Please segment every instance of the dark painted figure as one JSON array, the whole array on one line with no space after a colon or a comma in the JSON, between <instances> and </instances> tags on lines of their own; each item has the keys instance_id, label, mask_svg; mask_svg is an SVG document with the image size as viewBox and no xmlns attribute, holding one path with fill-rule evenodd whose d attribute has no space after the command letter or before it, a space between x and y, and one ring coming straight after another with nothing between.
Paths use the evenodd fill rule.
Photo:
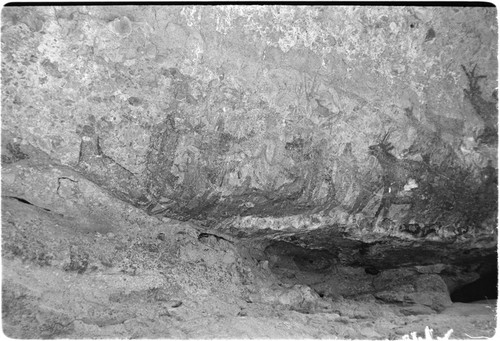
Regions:
<instances>
[{"instance_id":1,"label":"dark painted figure","mask_svg":"<svg viewBox=\"0 0 500 341\"><path fill-rule=\"evenodd\" d=\"M380 142L377 144L369 146L369 153L376 157L383 170L383 183L384 189L381 203L375 215L377 218L382 211L384 217L386 217L392 204L413 204L415 200L414 196L410 194L401 194L405 186L412 178L420 188L422 187L429 174L427 167L424 163L411 160L399 159L390 152L395 147L388 141L389 133L386 133Z\"/></svg>"}]
</instances>

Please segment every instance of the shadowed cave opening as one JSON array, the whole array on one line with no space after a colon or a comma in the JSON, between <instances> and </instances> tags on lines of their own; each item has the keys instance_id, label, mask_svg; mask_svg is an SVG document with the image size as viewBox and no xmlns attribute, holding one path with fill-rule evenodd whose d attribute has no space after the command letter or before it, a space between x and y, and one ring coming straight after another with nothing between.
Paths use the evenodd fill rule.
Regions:
<instances>
[{"instance_id":1,"label":"shadowed cave opening","mask_svg":"<svg viewBox=\"0 0 500 341\"><path fill-rule=\"evenodd\" d=\"M455 290L451 293L450 297L453 302L471 303L472 302L486 300L496 300L498 296L498 265L497 256L495 253L495 257L490 259L481 265L478 271L480 278L473 282L465 285Z\"/></svg>"},{"instance_id":2,"label":"shadowed cave opening","mask_svg":"<svg viewBox=\"0 0 500 341\"><path fill-rule=\"evenodd\" d=\"M337 279L332 282L332 278L344 277L345 282L356 281L373 280L358 275L350 276L344 270L339 273L338 253L325 250L312 250L281 241L275 241L268 246L264 252L267 257L271 271L283 282L307 284L317 292L321 297L328 296L335 292L335 288L324 288L333 284L342 285ZM496 300L498 296L498 268L497 253L485 258L482 263L475 271L480 276L477 280L459 287L450 292L451 302L469 303L487 300ZM367 266L364 271L367 275L376 276L381 272L375 267Z\"/></svg>"}]
</instances>

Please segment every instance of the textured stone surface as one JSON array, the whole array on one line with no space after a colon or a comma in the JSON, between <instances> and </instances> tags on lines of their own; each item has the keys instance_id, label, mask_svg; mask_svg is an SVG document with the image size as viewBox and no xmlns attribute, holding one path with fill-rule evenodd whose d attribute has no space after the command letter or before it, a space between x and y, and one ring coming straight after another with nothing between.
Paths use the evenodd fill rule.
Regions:
<instances>
[{"instance_id":1,"label":"textured stone surface","mask_svg":"<svg viewBox=\"0 0 500 341\"><path fill-rule=\"evenodd\" d=\"M384 171L368 153L368 146L376 143L382 133L389 131L394 155L428 161L437 179L416 183L416 191L397 189L399 196L410 196L411 207L392 207L389 218L397 223L435 225L436 218L458 226L485 219L485 212L463 213L463 206L470 203L481 184L479 173L490 158L496 168L496 141L486 137L496 135L496 95L496 25L494 8L402 8L266 6L166 7L94 7L4 8L3 129L69 165L80 166L93 181L154 214L176 217L216 220L232 216L285 216L302 212L340 215L343 223L357 213L373 217ZM466 203L456 202L451 213L440 207L466 191ZM482 198L481 206L492 200Z\"/></svg>"},{"instance_id":2,"label":"textured stone surface","mask_svg":"<svg viewBox=\"0 0 500 341\"><path fill-rule=\"evenodd\" d=\"M81 195L95 202L108 198L108 208L116 213L114 224L104 231L97 211L98 220L91 210L85 217L71 216L71 212L58 213L9 197L2 199L2 329L6 336L20 338L224 338L305 338L380 339L395 338L431 326L440 336L453 327L456 338L463 338L466 334L493 336L496 319L491 304L476 304L471 308L453 305L449 313L436 314L424 306L382 302L366 295L358 295L356 300L317 294L314 286L282 283L266 266L256 265L256 259L243 252L244 248L231 240L201 232L196 225L165 219L161 221L110 196L107 192L96 188ZM355 279L346 269L339 269L341 277ZM86 180L74 176L81 187ZM378 282L386 282L391 277L386 275ZM82 202L79 207L82 211L89 204ZM481 315L469 317L481 308Z\"/></svg>"},{"instance_id":3,"label":"textured stone surface","mask_svg":"<svg viewBox=\"0 0 500 341\"><path fill-rule=\"evenodd\" d=\"M4 330L16 337L158 337L167 328L172 338L201 337L204 331L187 322L200 319L211 336L261 336L237 320L244 317L273 337L386 337L394 314L410 318L442 310L450 304L449 294L491 270L497 247L498 29L496 9L478 7L230 6L83 6L3 7L2 12L2 254L4 265L3 295L9 314ZM345 299L358 299L366 312L383 301L388 310L382 329L374 313L347 312L347 306L335 312ZM277 303L296 311L280 319L266 308ZM301 329L311 321L293 314L320 314L312 328ZM371 318L374 325L349 325L356 319ZM220 330L214 316L235 330ZM289 318L304 325L278 324ZM42 288L54 286L54 292L45 295Z\"/></svg>"},{"instance_id":4,"label":"textured stone surface","mask_svg":"<svg viewBox=\"0 0 500 341\"><path fill-rule=\"evenodd\" d=\"M452 305L449 295L447 286L440 276L435 274L425 275L417 275L411 271L399 270L387 271L383 272L375 278L373 284L376 292L374 297L391 302L399 302L409 304L418 304L427 306L439 312Z\"/></svg>"}]
</instances>

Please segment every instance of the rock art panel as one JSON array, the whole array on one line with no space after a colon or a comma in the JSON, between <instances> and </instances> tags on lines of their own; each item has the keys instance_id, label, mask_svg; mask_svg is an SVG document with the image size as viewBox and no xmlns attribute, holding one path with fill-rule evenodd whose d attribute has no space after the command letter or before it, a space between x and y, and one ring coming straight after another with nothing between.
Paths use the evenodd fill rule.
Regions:
<instances>
[{"instance_id":1,"label":"rock art panel","mask_svg":"<svg viewBox=\"0 0 500 341\"><path fill-rule=\"evenodd\" d=\"M203 6L7 6L2 9L2 255L8 277L2 288L8 316L5 331L16 337L159 337L167 329L173 338L199 337L201 332L188 321L202 321L211 336L260 336L260 330L273 330L274 337L386 337L369 329L380 322L391 339L403 335L388 332L390 319L448 311L451 296L469 283L491 276L497 246L498 164L498 26L495 7L411 7L239 5ZM272 305L277 304L296 325L283 325ZM215 316L234 329L229 330L209 319ZM41 287L57 290L40 296ZM348 306L363 306L364 313ZM327 320L315 321L324 312Z\"/></svg>"}]
</instances>

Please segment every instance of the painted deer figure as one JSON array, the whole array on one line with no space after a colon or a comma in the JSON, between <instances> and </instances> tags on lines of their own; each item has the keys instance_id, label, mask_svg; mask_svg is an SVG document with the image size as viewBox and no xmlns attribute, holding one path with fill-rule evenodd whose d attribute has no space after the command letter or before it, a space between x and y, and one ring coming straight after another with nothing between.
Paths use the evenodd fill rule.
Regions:
<instances>
[{"instance_id":1,"label":"painted deer figure","mask_svg":"<svg viewBox=\"0 0 500 341\"><path fill-rule=\"evenodd\" d=\"M413 188L422 187L424 181L429 173L427 166L421 162L411 160L399 159L390 152L394 147L388 140L390 132L387 132L383 137L379 143L369 146L369 154L375 156L383 170L383 183L384 189L382 199L379 207L375 215L377 218L383 209L383 217L386 217L392 204L414 204L415 198L411 190Z\"/></svg>"}]
</instances>

